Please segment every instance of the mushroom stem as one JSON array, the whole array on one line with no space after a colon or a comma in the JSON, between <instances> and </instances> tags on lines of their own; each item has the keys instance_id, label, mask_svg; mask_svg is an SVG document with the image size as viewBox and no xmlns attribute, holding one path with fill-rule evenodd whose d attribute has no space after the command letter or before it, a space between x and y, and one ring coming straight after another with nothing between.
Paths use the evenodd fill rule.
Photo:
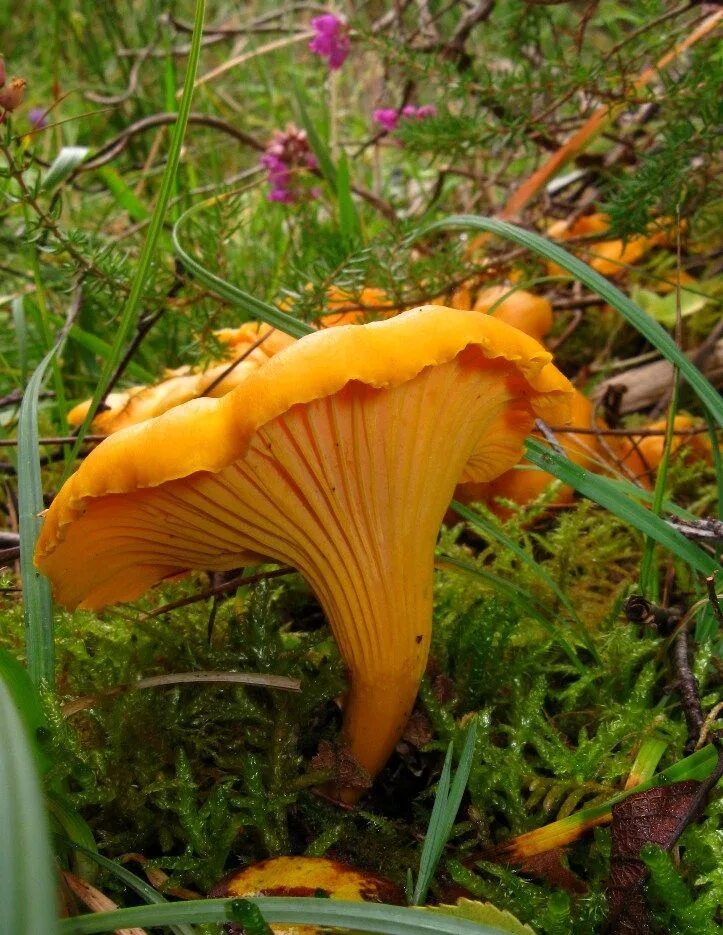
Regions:
<instances>
[{"instance_id":1,"label":"mushroom stem","mask_svg":"<svg viewBox=\"0 0 723 935\"><path fill-rule=\"evenodd\" d=\"M348 741L347 751L373 777L381 770L394 750L397 743L412 712L425 666L427 654L426 650L402 670L392 670L385 674L379 673L379 684L351 677L351 688L346 697L344 707L343 738ZM356 804L363 790L336 786L329 789L331 795L346 804Z\"/></svg>"}]
</instances>

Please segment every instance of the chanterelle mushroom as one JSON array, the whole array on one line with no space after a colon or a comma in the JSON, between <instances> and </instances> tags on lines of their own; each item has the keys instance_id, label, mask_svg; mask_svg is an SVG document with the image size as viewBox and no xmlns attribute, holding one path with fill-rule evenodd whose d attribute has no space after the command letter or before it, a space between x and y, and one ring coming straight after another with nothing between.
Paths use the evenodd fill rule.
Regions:
<instances>
[{"instance_id":1,"label":"chanterelle mushroom","mask_svg":"<svg viewBox=\"0 0 723 935\"><path fill-rule=\"evenodd\" d=\"M159 417L110 436L96 448L60 491L46 516L36 551L37 566L53 583L56 600L68 607L96 608L136 598L155 582L191 569L228 570L265 557L292 565L304 575L321 602L349 672L350 686L344 709L344 733L352 756L374 776L393 750L411 711L428 655L431 629L434 546L442 518L458 480L490 480L518 461L523 441L536 415L558 424L568 421L571 388L539 343L492 317L427 305L384 322L327 329L300 339L254 372L224 398L194 400Z\"/></svg>"}]
</instances>

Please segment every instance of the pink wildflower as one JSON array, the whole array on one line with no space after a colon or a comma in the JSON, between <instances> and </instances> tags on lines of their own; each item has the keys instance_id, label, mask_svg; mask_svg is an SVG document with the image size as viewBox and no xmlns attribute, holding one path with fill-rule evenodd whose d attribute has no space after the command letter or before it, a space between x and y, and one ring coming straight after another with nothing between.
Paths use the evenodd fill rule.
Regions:
<instances>
[{"instance_id":1,"label":"pink wildflower","mask_svg":"<svg viewBox=\"0 0 723 935\"><path fill-rule=\"evenodd\" d=\"M267 170L270 189L268 193L269 200L287 204L296 202L306 195L317 196L318 189L309 189L303 177L308 171L317 168L317 161L309 146L306 133L289 123L284 131L276 130L260 161Z\"/></svg>"},{"instance_id":2,"label":"pink wildflower","mask_svg":"<svg viewBox=\"0 0 723 935\"><path fill-rule=\"evenodd\" d=\"M424 118L436 116L437 110L435 104L428 104L417 107L414 116L417 119L424 119Z\"/></svg>"},{"instance_id":3,"label":"pink wildflower","mask_svg":"<svg viewBox=\"0 0 723 935\"><path fill-rule=\"evenodd\" d=\"M350 51L350 41L347 24L334 14L329 13L311 19L311 25L315 32L314 36L310 41L308 47L311 51L327 59L328 65L331 70L338 70L342 66Z\"/></svg>"},{"instance_id":4,"label":"pink wildflower","mask_svg":"<svg viewBox=\"0 0 723 935\"><path fill-rule=\"evenodd\" d=\"M411 119L422 119L436 115L436 106L432 104L417 107L413 105L406 105L400 111L392 108L387 108L374 110L372 115L375 122L379 124L383 129L390 133L397 129L399 123L402 118Z\"/></svg>"},{"instance_id":5,"label":"pink wildflower","mask_svg":"<svg viewBox=\"0 0 723 935\"><path fill-rule=\"evenodd\" d=\"M398 111L392 108L386 108L382 109L377 109L373 111L373 118L375 122L379 124L382 128L388 132L393 132L397 127L399 121L400 115Z\"/></svg>"}]
</instances>

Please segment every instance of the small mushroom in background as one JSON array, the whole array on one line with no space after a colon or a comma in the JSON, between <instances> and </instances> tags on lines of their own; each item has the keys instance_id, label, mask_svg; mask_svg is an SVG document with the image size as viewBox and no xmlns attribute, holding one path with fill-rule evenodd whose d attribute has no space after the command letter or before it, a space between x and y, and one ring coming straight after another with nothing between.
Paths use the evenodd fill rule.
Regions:
<instances>
[{"instance_id":1,"label":"small mushroom in background","mask_svg":"<svg viewBox=\"0 0 723 935\"><path fill-rule=\"evenodd\" d=\"M627 267L636 263L654 246L667 243L670 237L664 230L656 230L648 235L639 235L633 236L624 241L620 239L604 240L581 246L582 257L594 269L602 275L612 278L623 276ZM566 220L557 221L547 229L546 234L550 239L564 242L573 238L604 233L609 230L609 217L602 213L594 213L579 218L571 223ZM550 275L571 275L557 264L550 262L547 267Z\"/></svg>"},{"instance_id":2,"label":"small mushroom in background","mask_svg":"<svg viewBox=\"0 0 723 935\"><path fill-rule=\"evenodd\" d=\"M365 871L361 871L343 862L321 857L283 856L262 861L228 875L210 891L209 898L295 897L320 897L340 900L373 902L402 905L404 901L402 892L393 882ZM270 926L277 935L315 935L323 930L314 926L302 925L276 925ZM229 933L240 932L240 928L228 925Z\"/></svg>"},{"instance_id":3,"label":"small mushroom in background","mask_svg":"<svg viewBox=\"0 0 723 935\"><path fill-rule=\"evenodd\" d=\"M498 500L503 499L524 506L534 502L557 478L522 459L519 466L507 471L488 483L471 483L457 485L454 498L464 503L483 502L498 518L507 519L515 512ZM557 440L568 458L574 463L590 471L601 471L611 466L611 458L598 435L585 433L565 432L559 434ZM594 425L603 430L607 427L601 418L595 419L593 404L583 394L576 390L572 400L572 415L569 428L591 429ZM549 503L556 505L566 505L572 502L575 491L569 485L561 484Z\"/></svg>"},{"instance_id":4,"label":"small mushroom in background","mask_svg":"<svg viewBox=\"0 0 723 935\"><path fill-rule=\"evenodd\" d=\"M647 489L652 489L655 482L655 476L663 456L667 421L665 418L644 426L645 430L658 431L659 435L633 435L620 439L615 446L615 453L620 463L626 471L634 477L636 482ZM695 431L701 424L687 415L681 414L675 417L673 429L674 433L671 445L671 458L678 456L685 450L688 461L697 460L707 464L712 464L712 447L710 438L707 433Z\"/></svg>"},{"instance_id":5,"label":"small mushroom in background","mask_svg":"<svg viewBox=\"0 0 723 935\"><path fill-rule=\"evenodd\" d=\"M540 342L552 328L554 321L552 306L548 300L525 290L517 289L510 291L510 287L499 285L484 290L478 294L473 306L474 311L489 312L492 307L497 305L490 314L497 319L517 328Z\"/></svg>"},{"instance_id":6,"label":"small mushroom in background","mask_svg":"<svg viewBox=\"0 0 723 935\"><path fill-rule=\"evenodd\" d=\"M434 549L441 522L457 482L490 481L516 463L536 416L559 425L568 422L572 388L537 341L489 316L427 305L382 322L326 329L300 339L253 372L233 391L220 399L199 399L104 439L66 483L47 512L36 550L36 565L51 580L57 601L64 606L94 609L137 598L153 584L193 569L223 571L263 560L279 561L297 568L317 594L350 675L342 729L349 753L373 776L382 768L402 733L411 712L428 655L431 634ZM359 791L339 789L339 797L354 802Z\"/></svg>"},{"instance_id":7,"label":"small mushroom in background","mask_svg":"<svg viewBox=\"0 0 723 935\"><path fill-rule=\"evenodd\" d=\"M235 329L224 329L215 333L217 338L230 349L227 357L204 368L183 367L166 371L165 380L146 386L134 386L122 392L112 393L106 398L104 408L96 414L91 424L94 431L108 435L127 427L158 416L181 404L202 396L219 397L231 391L251 372L266 362L269 358L294 341L292 337L259 322L249 322ZM90 405L89 399L73 407L66 417L70 425L76 427L82 424ZM234 359L244 358L234 365Z\"/></svg>"},{"instance_id":8,"label":"small mushroom in background","mask_svg":"<svg viewBox=\"0 0 723 935\"><path fill-rule=\"evenodd\" d=\"M109 394L91 424L95 432L108 435L120 430L158 416L181 404L203 396L215 398L225 395L236 387L251 372L294 342L294 338L264 323L252 321L235 328L226 328L215 331L214 336L230 350L222 361L214 361L205 367L182 367L166 371L164 380L147 386L134 386L122 391ZM328 307L340 309L318 319L320 328L334 327L339 325L360 323L363 317L362 309L348 307L352 300L348 294L337 290L330 293ZM68 423L74 427L80 426L86 417L91 401L86 399L71 409L67 416ZM379 303L383 294L380 290L366 289L362 298Z\"/></svg>"}]
</instances>

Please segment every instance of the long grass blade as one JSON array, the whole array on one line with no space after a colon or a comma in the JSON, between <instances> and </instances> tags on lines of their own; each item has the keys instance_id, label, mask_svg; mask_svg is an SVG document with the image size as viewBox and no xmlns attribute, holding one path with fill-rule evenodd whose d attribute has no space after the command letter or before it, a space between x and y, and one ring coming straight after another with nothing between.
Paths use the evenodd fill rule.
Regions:
<instances>
[{"instance_id":1,"label":"long grass blade","mask_svg":"<svg viewBox=\"0 0 723 935\"><path fill-rule=\"evenodd\" d=\"M44 508L39 453L39 436L37 418L39 394L46 371L59 349L57 344L45 356L32 375L24 394L19 417L17 457L18 461L18 486L21 578L22 582L27 664L31 679L37 685L43 682L52 687L54 676L54 655L52 601L49 582L35 569L33 555L41 524L39 515Z\"/></svg>"},{"instance_id":2,"label":"long grass blade","mask_svg":"<svg viewBox=\"0 0 723 935\"><path fill-rule=\"evenodd\" d=\"M496 856L515 860L538 855L576 840L591 827L608 822L611 818L613 806L633 794L674 782L692 780L702 781L710 775L717 762L718 756L714 746L710 744L648 779L614 796L602 803L587 808L559 820L516 837L499 845L494 852Z\"/></svg>"},{"instance_id":3,"label":"long grass blade","mask_svg":"<svg viewBox=\"0 0 723 935\"><path fill-rule=\"evenodd\" d=\"M109 872L142 898L147 904L156 905L169 903L164 896L142 879L117 862L109 859L90 848L85 847L71 840L63 839L61 843L65 846L73 849ZM193 929L189 926L184 924L168 924L174 935L194 935Z\"/></svg>"},{"instance_id":4,"label":"long grass blade","mask_svg":"<svg viewBox=\"0 0 723 935\"><path fill-rule=\"evenodd\" d=\"M473 923L466 920L428 913L421 909L370 903L300 897L259 897L249 900L258 906L267 922L282 925L314 925L326 928L339 928L388 935L507 935L503 931L495 927ZM192 924L236 922L235 899L205 899L162 905L135 907L62 920L59 925L60 935L94 935L115 930L119 928L160 926L184 922Z\"/></svg>"},{"instance_id":5,"label":"long grass blade","mask_svg":"<svg viewBox=\"0 0 723 935\"><path fill-rule=\"evenodd\" d=\"M46 815L32 753L23 725L4 681L0 676L0 822L0 932L4 935L53 935L57 932L54 878Z\"/></svg>"},{"instance_id":6,"label":"long grass blade","mask_svg":"<svg viewBox=\"0 0 723 935\"><path fill-rule=\"evenodd\" d=\"M71 461L76 457L110 379L120 359L129 336L137 321L141 298L150 274L153 260L162 230L179 163L182 145L188 121L201 47L205 9L205 0L196 0L193 31L191 38L183 91L178 113L178 119L174 125L159 192L127 300L123 309L110 353L106 358L87 414L80 429L78 438L71 454Z\"/></svg>"},{"instance_id":7,"label":"long grass blade","mask_svg":"<svg viewBox=\"0 0 723 935\"><path fill-rule=\"evenodd\" d=\"M13 326L15 331L17 352L20 369L21 384L25 385L27 381L28 366L27 349L27 324L23 296L19 296L12 300L11 308L12 312Z\"/></svg>"},{"instance_id":8,"label":"long grass blade","mask_svg":"<svg viewBox=\"0 0 723 935\"><path fill-rule=\"evenodd\" d=\"M258 319L288 334L298 338L314 332L314 328L268 304L211 272L185 250L180 241L180 233L186 221L210 202L205 201L186 210L174 225L172 237L175 251L184 264L197 280L221 297L247 313L248 317Z\"/></svg>"},{"instance_id":9,"label":"long grass blade","mask_svg":"<svg viewBox=\"0 0 723 935\"><path fill-rule=\"evenodd\" d=\"M40 739L48 730L47 720L38 691L30 678L27 668L7 650L0 648L0 676L20 716L27 733L37 770L43 776L51 766L51 759L41 744Z\"/></svg>"},{"instance_id":10,"label":"long grass blade","mask_svg":"<svg viewBox=\"0 0 723 935\"><path fill-rule=\"evenodd\" d=\"M681 350L667 332L650 316L643 311L608 280L557 244L539 235L505 221L472 215L451 215L415 231L413 237L417 239L437 231L456 229L471 229L495 234L529 249L564 268L612 306L668 360L675 365L719 425L723 427L723 402L718 392Z\"/></svg>"},{"instance_id":11,"label":"long grass blade","mask_svg":"<svg viewBox=\"0 0 723 935\"><path fill-rule=\"evenodd\" d=\"M662 519L633 499L621 493L620 488L604 477L594 475L573 463L536 439L527 439L525 455L530 461L561 480L653 539L689 564L696 571L704 575L714 574L720 569L717 562Z\"/></svg>"}]
</instances>

